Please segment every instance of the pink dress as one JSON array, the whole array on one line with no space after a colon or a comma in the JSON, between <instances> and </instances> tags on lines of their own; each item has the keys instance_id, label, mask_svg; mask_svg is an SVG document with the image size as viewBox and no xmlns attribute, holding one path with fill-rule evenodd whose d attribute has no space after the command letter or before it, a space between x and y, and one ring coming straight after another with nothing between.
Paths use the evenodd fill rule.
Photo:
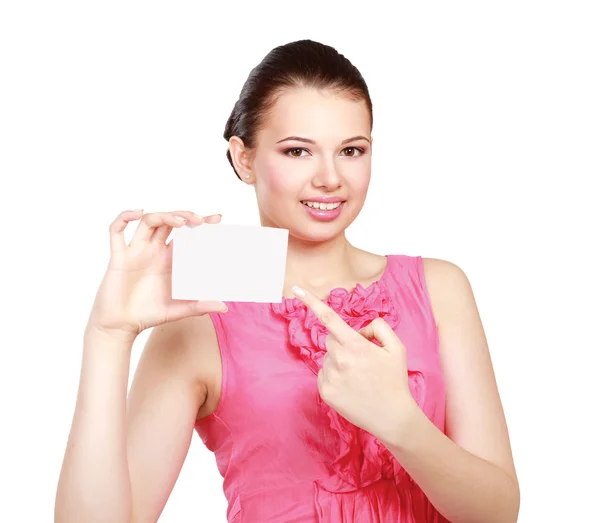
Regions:
<instances>
[{"instance_id":1,"label":"pink dress","mask_svg":"<svg viewBox=\"0 0 600 523\"><path fill-rule=\"evenodd\" d=\"M227 520L231 523L334 523L350 522L447 523L396 459L374 436L350 423L322 401L318 392L317 374L322 365L328 331L299 299L282 297L281 303L227 302L229 310L226 314L211 313L220 348L223 368L221 399L216 412L196 423L196 430L209 450L214 452L218 468L224 479L223 490L228 501ZM443 431L445 419L445 385L438 354L438 334L423 273L421 256L387 255L388 263L381 279L364 288L359 283L351 292L341 288L333 289L326 301L356 331L380 316L391 326L406 347L410 390L416 402L438 428Z\"/></svg>"}]
</instances>

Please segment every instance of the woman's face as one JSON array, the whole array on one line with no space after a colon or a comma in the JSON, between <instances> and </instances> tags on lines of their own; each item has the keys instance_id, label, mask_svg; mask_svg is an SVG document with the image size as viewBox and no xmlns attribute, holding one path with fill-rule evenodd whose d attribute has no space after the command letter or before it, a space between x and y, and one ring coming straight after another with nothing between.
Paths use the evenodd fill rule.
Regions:
<instances>
[{"instance_id":1,"label":"woman's face","mask_svg":"<svg viewBox=\"0 0 600 523\"><path fill-rule=\"evenodd\" d=\"M288 229L291 236L306 241L325 241L339 235L353 222L363 206L367 193L371 172L370 116L365 100L353 101L346 97L310 88L286 90L277 100L258 134L252 164L252 173L262 226ZM302 202L313 201L320 197L339 197L343 202L337 210L331 211L312 210Z\"/></svg>"}]
</instances>

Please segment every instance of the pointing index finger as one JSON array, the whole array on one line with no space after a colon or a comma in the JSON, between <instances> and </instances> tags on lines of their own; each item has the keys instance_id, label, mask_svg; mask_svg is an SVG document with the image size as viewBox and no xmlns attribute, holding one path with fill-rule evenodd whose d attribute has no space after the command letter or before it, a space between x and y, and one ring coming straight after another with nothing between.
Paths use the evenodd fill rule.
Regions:
<instances>
[{"instance_id":1,"label":"pointing index finger","mask_svg":"<svg viewBox=\"0 0 600 523\"><path fill-rule=\"evenodd\" d=\"M330 307L311 292L295 285L292 290L297 297L308 307L314 312L318 320L325 325L338 341L342 344L349 342L359 336L355 330L351 327Z\"/></svg>"}]
</instances>

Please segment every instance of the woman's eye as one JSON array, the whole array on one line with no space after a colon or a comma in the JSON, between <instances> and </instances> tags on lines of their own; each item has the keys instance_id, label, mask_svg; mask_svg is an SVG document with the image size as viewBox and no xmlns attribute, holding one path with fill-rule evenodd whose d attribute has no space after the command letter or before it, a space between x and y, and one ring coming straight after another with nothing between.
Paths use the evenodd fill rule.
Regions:
<instances>
[{"instance_id":1,"label":"woman's eye","mask_svg":"<svg viewBox=\"0 0 600 523\"><path fill-rule=\"evenodd\" d=\"M349 151L353 151L353 150L357 151L361 153L364 153L364 150L360 148L356 147L348 147L344 149L344 152ZM357 156L356 154L352 154L350 155L344 155L347 156Z\"/></svg>"},{"instance_id":2,"label":"woman's eye","mask_svg":"<svg viewBox=\"0 0 600 523\"><path fill-rule=\"evenodd\" d=\"M300 148L291 148L284 151L286 152L284 153L289 155L290 152L306 151L306 149ZM299 155L295 154L291 154L291 156L297 158L302 157Z\"/></svg>"}]
</instances>

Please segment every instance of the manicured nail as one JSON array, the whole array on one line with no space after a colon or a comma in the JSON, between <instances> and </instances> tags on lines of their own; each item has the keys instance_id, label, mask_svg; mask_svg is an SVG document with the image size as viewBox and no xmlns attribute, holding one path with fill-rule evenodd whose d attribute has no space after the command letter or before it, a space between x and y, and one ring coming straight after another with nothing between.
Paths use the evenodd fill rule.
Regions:
<instances>
[{"instance_id":1,"label":"manicured nail","mask_svg":"<svg viewBox=\"0 0 600 523\"><path fill-rule=\"evenodd\" d=\"M296 295L300 297L304 297L305 295L305 291L301 288L297 286L293 286L292 288L292 292Z\"/></svg>"}]
</instances>

